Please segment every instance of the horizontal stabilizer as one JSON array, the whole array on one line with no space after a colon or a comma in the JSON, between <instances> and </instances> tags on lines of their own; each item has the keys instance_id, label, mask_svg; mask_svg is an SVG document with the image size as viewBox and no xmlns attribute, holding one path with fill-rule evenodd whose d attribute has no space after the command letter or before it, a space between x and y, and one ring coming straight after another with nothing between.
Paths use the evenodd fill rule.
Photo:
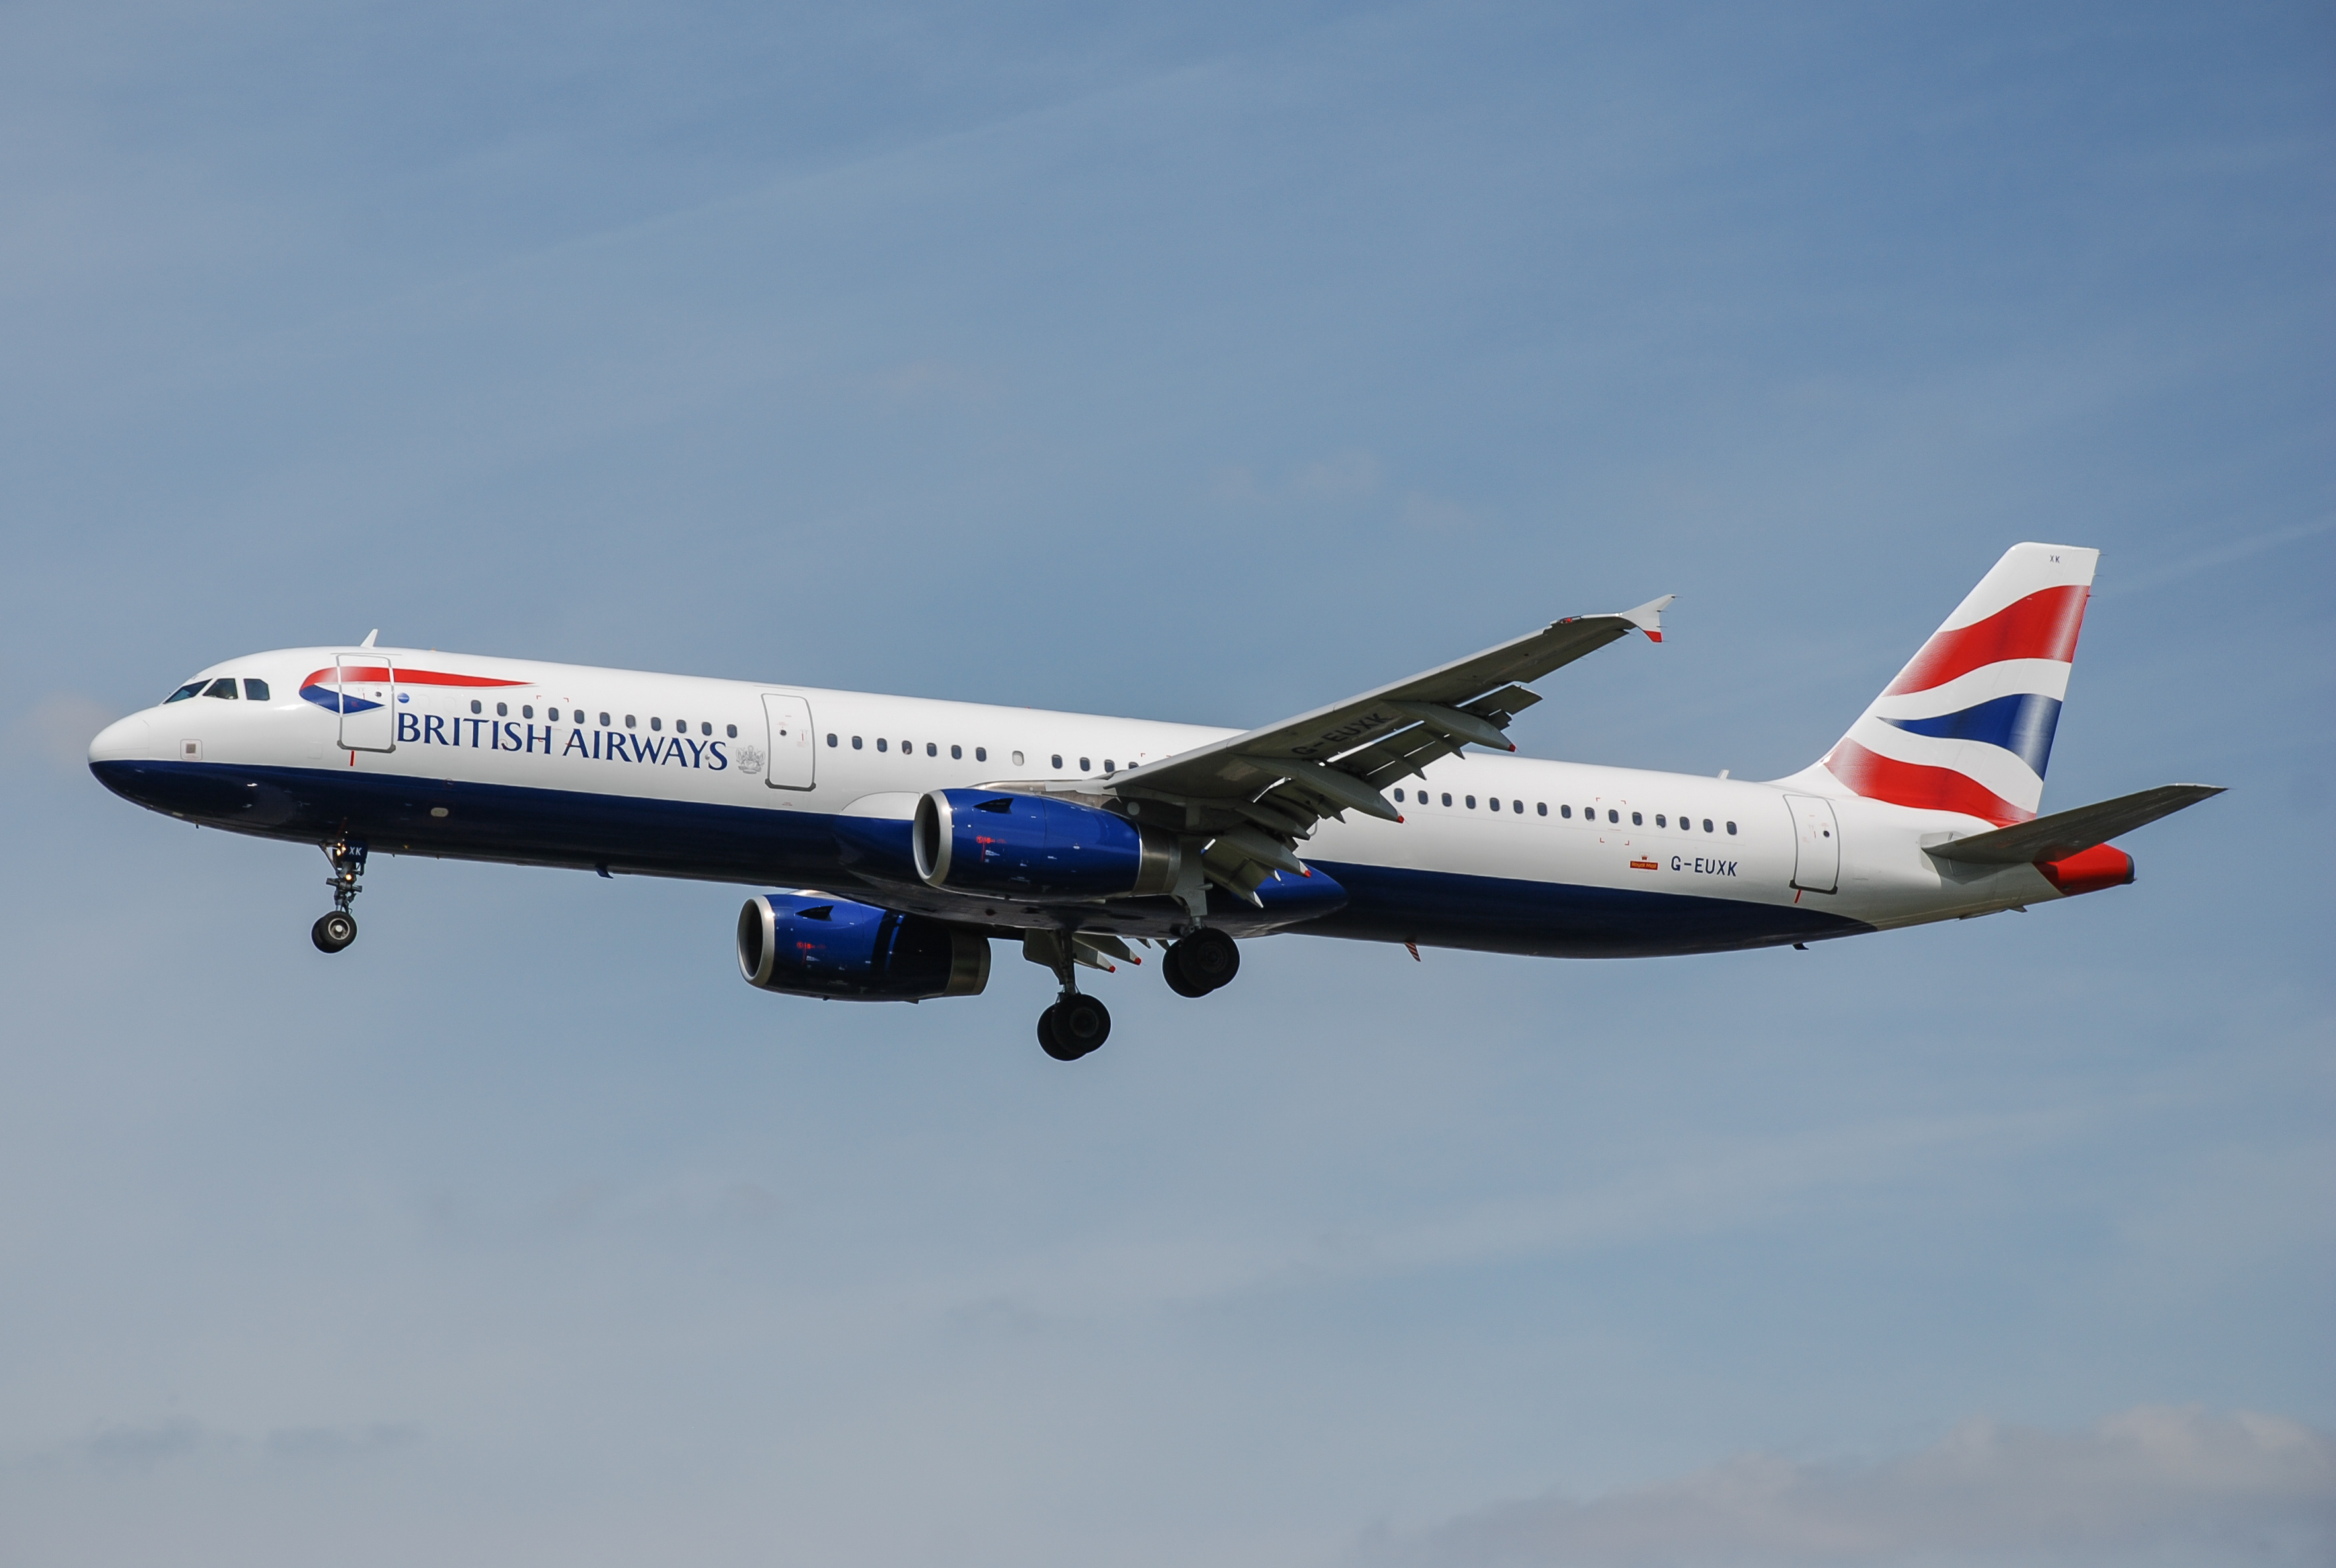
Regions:
<instances>
[{"instance_id":1,"label":"horizontal stabilizer","mask_svg":"<svg viewBox=\"0 0 2336 1568\"><path fill-rule=\"evenodd\" d=\"M2223 792L2223 787L2177 783L2041 817L2020 824L1925 847L1934 858L1972 864L2006 865L2060 861Z\"/></svg>"}]
</instances>

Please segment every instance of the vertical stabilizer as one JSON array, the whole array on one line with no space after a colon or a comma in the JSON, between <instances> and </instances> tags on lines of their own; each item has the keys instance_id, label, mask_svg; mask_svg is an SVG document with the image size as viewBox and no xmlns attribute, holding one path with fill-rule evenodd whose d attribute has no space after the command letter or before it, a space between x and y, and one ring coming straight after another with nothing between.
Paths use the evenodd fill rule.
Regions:
<instances>
[{"instance_id":1,"label":"vertical stabilizer","mask_svg":"<svg viewBox=\"0 0 2336 1568\"><path fill-rule=\"evenodd\" d=\"M2099 552L2094 549L2023 542L2010 549L1820 763L1796 779L1894 804L1962 813L2001 826L2029 821L2040 810L2044 776Z\"/></svg>"}]
</instances>

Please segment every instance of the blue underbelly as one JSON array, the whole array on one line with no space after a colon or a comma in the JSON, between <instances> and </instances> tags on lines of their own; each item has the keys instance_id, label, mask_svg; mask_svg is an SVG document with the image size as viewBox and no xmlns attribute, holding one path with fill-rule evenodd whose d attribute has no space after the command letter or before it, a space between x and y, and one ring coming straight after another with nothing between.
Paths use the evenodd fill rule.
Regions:
<instances>
[{"instance_id":1,"label":"blue underbelly","mask_svg":"<svg viewBox=\"0 0 2336 1568\"><path fill-rule=\"evenodd\" d=\"M799 886L850 877L873 844L840 843L833 814L355 772L155 761L92 763L105 786L140 804L214 827L313 843L346 833L384 852L582 868L754 885ZM1628 957L1728 950L1844 935L1871 930L1863 923L1804 908L1692 896L1324 862L1320 867L1345 892L1344 907L1294 928L1310 934L1542 956ZM1238 934L1281 923L1216 893L1211 914ZM896 858L906 861L908 823L882 823L900 839Z\"/></svg>"},{"instance_id":2,"label":"blue underbelly","mask_svg":"<svg viewBox=\"0 0 2336 1568\"><path fill-rule=\"evenodd\" d=\"M1550 957L1640 957L1741 950L1860 933L1874 929L1864 923L1811 909L1648 891L1484 877L1340 862L1325 864L1349 895L1343 910L1303 928L1313 934Z\"/></svg>"}]
</instances>

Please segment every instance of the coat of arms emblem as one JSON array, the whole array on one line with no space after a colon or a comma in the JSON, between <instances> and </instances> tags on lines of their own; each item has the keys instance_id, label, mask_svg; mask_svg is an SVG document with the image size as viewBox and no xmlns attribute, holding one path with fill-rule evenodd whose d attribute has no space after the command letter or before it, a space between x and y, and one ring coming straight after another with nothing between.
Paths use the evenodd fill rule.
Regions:
<instances>
[{"instance_id":1,"label":"coat of arms emblem","mask_svg":"<svg viewBox=\"0 0 2336 1568\"><path fill-rule=\"evenodd\" d=\"M751 745L741 747L736 764L741 772L750 775L759 773L764 765L764 755L761 749Z\"/></svg>"}]
</instances>

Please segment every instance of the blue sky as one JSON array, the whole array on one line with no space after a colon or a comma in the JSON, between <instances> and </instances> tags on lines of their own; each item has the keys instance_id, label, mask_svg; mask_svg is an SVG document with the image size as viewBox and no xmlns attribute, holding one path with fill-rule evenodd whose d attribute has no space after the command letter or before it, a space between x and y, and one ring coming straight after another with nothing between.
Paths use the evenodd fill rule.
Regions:
<instances>
[{"instance_id":1,"label":"blue sky","mask_svg":"<svg viewBox=\"0 0 2336 1568\"><path fill-rule=\"evenodd\" d=\"M2329 876L2336 26L2314 6L1288 7L144 6L20 5L0 16L0 783L11 896L0 917L0 1556L44 1563L1079 1563L2321 1561L2336 1538L2336 1151ZM401 861L376 863L349 954L315 955L322 860L136 813L86 776L87 735L218 657L348 638L1232 724L1264 722L1572 614L1679 593L1665 646L1620 645L1550 679L1519 731L1528 754L1773 777L1815 757L2008 543L2027 538L2105 549L2046 804L2199 778L2233 793L2134 837L2136 886L2027 914L1793 951L1601 966L1273 940L1220 997L1183 1003L1146 970L1103 980L1115 1037L1068 1071L1029 1037L1048 980L1005 954L983 999L865 1009L760 996L728 954L737 890Z\"/></svg>"}]
</instances>

